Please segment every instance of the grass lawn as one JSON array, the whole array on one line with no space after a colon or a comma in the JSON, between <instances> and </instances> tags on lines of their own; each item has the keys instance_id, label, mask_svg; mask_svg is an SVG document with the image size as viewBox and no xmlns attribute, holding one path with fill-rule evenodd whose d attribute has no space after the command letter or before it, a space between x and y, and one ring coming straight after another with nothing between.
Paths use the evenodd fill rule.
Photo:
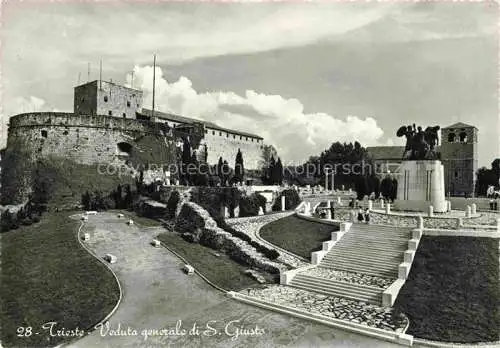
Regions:
<instances>
[{"instance_id":1,"label":"grass lawn","mask_svg":"<svg viewBox=\"0 0 500 348\"><path fill-rule=\"evenodd\" d=\"M468 237L434 237L424 236L421 241L408 279L397 299L395 307L408 315L410 322L409 333L417 337L434 340L469 343L483 341L499 341L500 326L499 239Z\"/></svg>"},{"instance_id":2,"label":"grass lawn","mask_svg":"<svg viewBox=\"0 0 500 348\"><path fill-rule=\"evenodd\" d=\"M158 239L169 247L183 257L202 274L213 283L226 290L231 290L238 291L250 287L256 287L260 285L258 282L242 273L251 267L241 265L222 252L214 250L196 243L190 243L186 241L178 233L165 233L159 235ZM261 272L268 282L274 282L273 275ZM214 256L215 252L221 256Z\"/></svg>"},{"instance_id":3,"label":"grass lawn","mask_svg":"<svg viewBox=\"0 0 500 348\"><path fill-rule=\"evenodd\" d=\"M260 231L260 236L267 241L304 258L310 260L312 252L322 249L322 242L326 241L331 239L331 232L339 230L336 226L323 224L309 221L293 216L289 216L270 223L262 227Z\"/></svg>"},{"instance_id":4,"label":"grass lawn","mask_svg":"<svg viewBox=\"0 0 500 348\"><path fill-rule=\"evenodd\" d=\"M58 322L54 329L79 330L87 330L111 311L116 304L119 297L119 290L117 282L109 270L79 245L76 234L79 223L68 218L70 213L45 214L39 223L1 234L2 268L0 290L1 303L0 320L2 326L1 339L4 347L31 347L54 346L72 337L50 337L49 332L40 327L46 322ZM32 327L30 336L26 330L26 337L18 337L18 327Z\"/></svg>"}]
</instances>

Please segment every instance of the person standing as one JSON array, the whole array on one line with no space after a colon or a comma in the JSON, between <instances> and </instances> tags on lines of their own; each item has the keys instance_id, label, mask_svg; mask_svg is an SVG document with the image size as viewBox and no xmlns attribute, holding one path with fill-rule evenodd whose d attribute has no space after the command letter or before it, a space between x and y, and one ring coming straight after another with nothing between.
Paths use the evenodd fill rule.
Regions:
<instances>
[{"instance_id":1,"label":"person standing","mask_svg":"<svg viewBox=\"0 0 500 348\"><path fill-rule=\"evenodd\" d=\"M364 217L365 223L369 224L370 220L370 213L368 208L366 208Z\"/></svg>"},{"instance_id":2,"label":"person standing","mask_svg":"<svg viewBox=\"0 0 500 348\"><path fill-rule=\"evenodd\" d=\"M364 221L363 210L360 208L358 212L358 216L357 218L358 222L362 222Z\"/></svg>"}]
</instances>

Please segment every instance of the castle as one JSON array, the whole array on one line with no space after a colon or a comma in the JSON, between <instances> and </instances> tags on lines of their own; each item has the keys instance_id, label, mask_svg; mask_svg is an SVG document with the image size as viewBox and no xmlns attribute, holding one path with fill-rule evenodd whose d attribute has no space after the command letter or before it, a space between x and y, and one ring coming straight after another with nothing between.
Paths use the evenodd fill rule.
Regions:
<instances>
[{"instance_id":1,"label":"castle","mask_svg":"<svg viewBox=\"0 0 500 348\"><path fill-rule=\"evenodd\" d=\"M470 197L474 196L476 183L476 173L478 169L478 129L474 126L459 122L441 129L441 144L436 149L440 154L444 168L445 190L449 196L462 196L466 195ZM368 147L367 151L374 163L376 173L384 173L395 169L397 165L401 163L405 148L401 146L381 146L379 147Z\"/></svg>"},{"instance_id":2,"label":"castle","mask_svg":"<svg viewBox=\"0 0 500 348\"><path fill-rule=\"evenodd\" d=\"M5 154L24 154L26 163L33 163L38 159L56 156L72 160L79 164L92 165L104 163L109 164L125 164L134 168L139 157L141 162L160 166L174 165L178 163L178 148L182 142L188 140L193 151L206 151L207 161L210 165L216 164L221 156L233 167L238 149L243 153L245 169L256 170L260 168L263 145L263 138L257 135L222 127L211 122L150 110L143 108L143 92L107 81L96 80L74 88L74 113L48 112L37 112L20 114L11 117L9 122L7 146ZM25 168L25 163L18 163L7 169L13 173L22 173L24 182L8 187L2 187L2 197L9 197L18 202L26 198L29 193L29 168Z\"/></svg>"}]
</instances>

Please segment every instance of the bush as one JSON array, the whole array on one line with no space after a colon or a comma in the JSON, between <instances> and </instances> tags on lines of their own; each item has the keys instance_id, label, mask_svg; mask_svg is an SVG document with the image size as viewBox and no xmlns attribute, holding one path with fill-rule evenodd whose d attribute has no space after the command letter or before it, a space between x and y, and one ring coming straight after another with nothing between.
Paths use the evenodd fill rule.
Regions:
<instances>
[{"instance_id":1,"label":"bush","mask_svg":"<svg viewBox=\"0 0 500 348\"><path fill-rule=\"evenodd\" d=\"M175 218L175 214L179 203L180 201L180 193L177 191L173 191L168 199L167 204L167 214L166 219L171 219Z\"/></svg>"},{"instance_id":2,"label":"bush","mask_svg":"<svg viewBox=\"0 0 500 348\"><path fill-rule=\"evenodd\" d=\"M281 203L281 197L285 196L285 210L289 210L294 209L300 204L301 200L299 195L297 191L293 189L284 189L279 195L276 199L272 207L273 212L274 211L280 211L282 210Z\"/></svg>"},{"instance_id":3,"label":"bush","mask_svg":"<svg viewBox=\"0 0 500 348\"><path fill-rule=\"evenodd\" d=\"M267 247L253 240L246 234L233 228L227 224L224 220L216 221L218 226L227 232L231 233L232 236L236 237L245 241L255 248L259 252L266 256L269 260L276 260L280 254L276 250L267 248Z\"/></svg>"},{"instance_id":4,"label":"bush","mask_svg":"<svg viewBox=\"0 0 500 348\"><path fill-rule=\"evenodd\" d=\"M265 213L266 203L267 201L265 197L257 193L253 193L252 195L246 196L241 197L239 204L239 217L257 216L259 212L259 208L262 207L263 212Z\"/></svg>"}]
</instances>

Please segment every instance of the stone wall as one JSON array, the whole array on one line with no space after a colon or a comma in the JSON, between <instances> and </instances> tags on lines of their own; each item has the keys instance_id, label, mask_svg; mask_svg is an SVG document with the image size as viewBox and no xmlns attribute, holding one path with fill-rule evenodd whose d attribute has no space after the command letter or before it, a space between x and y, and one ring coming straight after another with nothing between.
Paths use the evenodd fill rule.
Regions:
<instances>
[{"instance_id":1,"label":"stone wall","mask_svg":"<svg viewBox=\"0 0 500 348\"><path fill-rule=\"evenodd\" d=\"M370 214L370 224L391 225L405 227L412 227L417 228L418 224L418 216L409 216L394 214L388 214L371 211ZM458 229L458 218L433 217L423 216L424 228L435 229ZM351 218L351 213L352 209L346 208L335 208L335 219L348 222L352 221ZM355 218L357 218L358 209L353 211L356 213Z\"/></svg>"},{"instance_id":2,"label":"stone wall","mask_svg":"<svg viewBox=\"0 0 500 348\"><path fill-rule=\"evenodd\" d=\"M43 112L23 114L12 117L10 121L6 154L10 153L19 156L23 154L25 163L19 172L26 177L30 176L30 166L26 163L34 163L37 159L55 156L69 159L80 164L103 164L99 167L104 174L119 175L118 170L124 170L118 167L127 164L133 168L141 162L154 162L169 165L175 162L176 156L175 139L172 134L165 134L158 131L151 122L104 116L76 116L70 113L61 113ZM25 182L19 188L19 194L11 198L13 202L19 202L25 199L29 192L30 182ZM122 174L131 174L133 170Z\"/></svg>"},{"instance_id":3,"label":"stone wall","mask_svg":"<svg viewBox=\"0 0 500 348\"><path fill-rule=\"evenodd\" d=\"M249 169L253 170L260 169L260 163L262 160L262 151L263 143L262 139L253 138L251 137L223 131L207 128L204 140L208 149L208 163L213 165L218 163L219 157L221 157L229 163L230 167L234 167L236 155L240 148L243 156L245 170Z\"/></svg>"},{"instance_id":4,"label":"stone wall","mask_svg":"<svg viewBox=\"0 0 500 348\"><path fill-rule=\"evenodd\" d=\"M246 242L238 238L234 237L229 233L218 227L215 221L208 212L195 203L187 202L182 205L179 215L176 220L175 227L176 231L193 236L194 240L198 240L202 244L218 250L223 250L233 258L251 267L255 267L271 273L277 274L282 270L287 270L286 266L269 260Z\"/></svg>"}]
</instances>

